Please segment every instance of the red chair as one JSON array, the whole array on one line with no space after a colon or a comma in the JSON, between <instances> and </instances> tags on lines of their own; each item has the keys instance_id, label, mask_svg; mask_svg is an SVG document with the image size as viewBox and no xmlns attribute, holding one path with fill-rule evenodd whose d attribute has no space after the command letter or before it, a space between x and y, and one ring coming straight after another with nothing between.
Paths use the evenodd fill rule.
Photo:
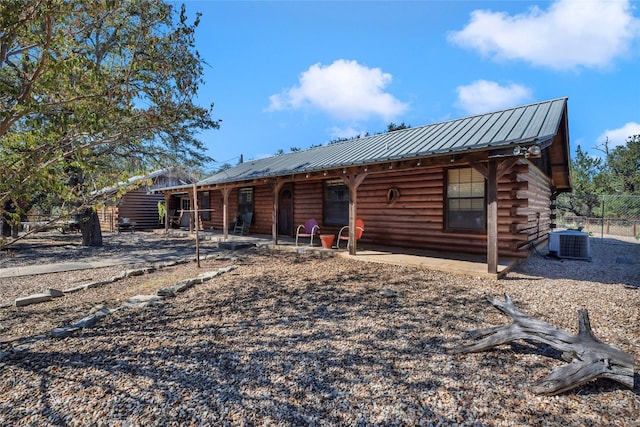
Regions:
<instances>
[{"instance_id":1,"label":"red chair","mask_svg":"<svg viewBox=\"0 0 640 427\"><path fill-rule=\"evenodd\" d=\"M341 240L347 240L347 250L350 246L349 233L349 226L345 226L340 229L338 234L338 238L336 246L338 249ZM355 239L358 240L361 238L364 231L364 222L360 219L356 219ZM346 231L346 235L343 236L343 231Z\"/></svg>"},{"instance_id":2,"label":"red chair","mask_svg":"<svg viewBox=\"0 0 640 427\"><path fill-rule=\"evenodd\" d=\"M298 226L296 232L296 246L298 246L298 241L299 237L310 237L310 245L313 246L313 240L315 236L319 234L319 225L315 219L308 219L305 223Z\"/></svg>"}]
</instances>

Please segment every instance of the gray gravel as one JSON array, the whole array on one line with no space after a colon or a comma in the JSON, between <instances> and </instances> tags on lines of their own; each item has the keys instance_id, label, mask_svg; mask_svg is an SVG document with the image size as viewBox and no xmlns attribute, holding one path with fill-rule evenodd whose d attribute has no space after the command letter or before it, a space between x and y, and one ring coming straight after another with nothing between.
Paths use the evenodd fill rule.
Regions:
<instances>
[{"instance_id":1,"label":"gray gravel","mask_svg":"<svg viewBox=\"0 0 640 427\"><path fill-rule=\"evenodd\" d=\"M484 302L483 296L509 293L517 305L526 312L575 334L578 308L588 308L594 333L602 340L640 357L639 245L595 244L593 262L557 260L535 255L502 280L494 281L459 275L306 254L252 250L238 252L237 260L207 260L199 271L193 264L180 265L34 306L1 308L0 361L0 425L132 425L449 425L482 426L547 425L570 426L637 426L640 418L640 376L636 370L636 387L630 391L609 380L598 380L556 397L532 395L529 385L564 362L553 349L522 342L480 354L450 355L447 350L468 341L469 330L502 324L510 321ZM149 293L185 278L232 264L238 268L155 306L142 309L118 310L94 327L62 340L33 338L54 327L75 322L98 304L113 306L133 295ZM631 256L634 264L615 263L619 254ZM67 275L47 282L83 280L80 276ZM7 296L7 287L20 286L15 282L2 282L0 288Z\"/></svg>"}]
</instances>

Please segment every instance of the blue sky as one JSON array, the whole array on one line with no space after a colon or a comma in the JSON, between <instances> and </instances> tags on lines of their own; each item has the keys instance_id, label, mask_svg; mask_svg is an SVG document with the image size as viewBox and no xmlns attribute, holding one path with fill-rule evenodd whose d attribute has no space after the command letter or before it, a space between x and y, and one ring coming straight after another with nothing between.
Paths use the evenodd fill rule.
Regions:
<instances>
[{"instance_id":1,"label":"blue sky","mask_svg":"<svg viewBox=\"0 0 640 427\"><path fill-rule=\"evenodd\" d=\"M640 1L559 0L555 1L355 1L346 2L319 1L186 1L188 17L203 13L196 35L198 50L206 62L205 81L197 100L201 105L215 104L213 117L222 120L220 129L204 132L201 137L215 161L235 165L241 153L245 160L268 156L295 147L304 149L340 138L383 132L390 122L418 126L565 96L569 98L569 121L572 155L577 145L595 155L607 136L612 146L623 144L629 135L640 134Z\"/></svg>"}]
</instances>

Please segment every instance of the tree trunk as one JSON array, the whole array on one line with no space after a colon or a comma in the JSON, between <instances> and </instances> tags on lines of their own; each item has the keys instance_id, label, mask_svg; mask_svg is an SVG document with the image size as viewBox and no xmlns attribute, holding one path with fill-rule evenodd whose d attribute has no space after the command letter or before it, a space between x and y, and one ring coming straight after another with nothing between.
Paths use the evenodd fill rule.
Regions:
<instances>
[{"instance_id":1,"label":"tree trunk","mask_svg":"<svg viewBox=\"0 0 640 427\"><path fill-rule=\"evenodd\" d=\"M477 352L520 339L536 341L546 344L562 352L562 358L569 363L558 368L534 384L532 391L537 394L553 395L569 390L594 379L601 377L616 381L630 388L634 387L634 357L613 345L606 344L597 339L591 329L587 309L580 309L578 313L579 333L575 335L554 327L548 323L531 317L516 308L509 296L506 293L504 302L489 296L485 297L495 308L514 319L512 324L476 330L471 332L472 337L478 341L453 350L454 353Z\"/></svg>"},{"instance_id":2,"label":"tree trunk","mask_svg":"<svg viewBox=\"0 0 640 427\"><path fill-rule=\"evenodd\" d=\"M100 223L96 212L91 208L85 211L80 220L80 224L82 235L82 246L102 246L102 237Z\"/></svg>"}]
</instances>

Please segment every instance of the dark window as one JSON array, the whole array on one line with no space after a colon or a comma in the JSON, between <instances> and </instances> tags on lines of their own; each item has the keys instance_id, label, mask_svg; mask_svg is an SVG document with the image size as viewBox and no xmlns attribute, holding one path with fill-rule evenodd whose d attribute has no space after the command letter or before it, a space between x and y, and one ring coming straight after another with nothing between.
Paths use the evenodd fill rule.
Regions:
<instances>
[{"instance_id":1,"label":"dark window","mask_svg":"<svg viewBox=\"0 0 640 427\"><path fill-rule=\"evenodd\" d=\"M202 192L201 195L201 200L200 202L202 211L200 215L202 220L210 220L211 217L209 208L210 209L211 209L210 204L210 193L208 192Z\"/></svg>"},{"instance_id":2,"label":"dark window","mask_svg":"<svg viewBox=\"0 0 640 427\"><path fill-rule=\"evenodd\" d=\"M349 216L349 192L347 187L342 180L336 180L332 181L326 181L324 188L324 201L323 223L326 225L341 226L348 224Z\"/></svg>"},{"instance_id":3,"label":"dark window","mask_svg":"<svg viewBox=\"0 0 640 427\"><path fill-rule=\"evenodd\" d=\"M485 210L486 206L485 195L485 180L482 174L472 168L457 168L448 170L446 197L447 201L446 222L446 227L450 229L481 230L485 230Z\"/></svg>"},{"instance_id":4,"label":"dark window","mask_svg":"<svg viewBox=\"0 0 640 427\"><path fill-rule=\"evenodd\" d=\"M253 213L253 188L240 188L238 195L238 215L244 215L248 213Z\"/></svg>"}]
</instances>

